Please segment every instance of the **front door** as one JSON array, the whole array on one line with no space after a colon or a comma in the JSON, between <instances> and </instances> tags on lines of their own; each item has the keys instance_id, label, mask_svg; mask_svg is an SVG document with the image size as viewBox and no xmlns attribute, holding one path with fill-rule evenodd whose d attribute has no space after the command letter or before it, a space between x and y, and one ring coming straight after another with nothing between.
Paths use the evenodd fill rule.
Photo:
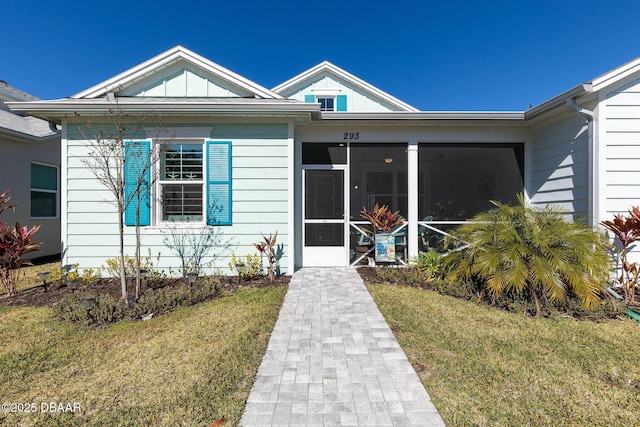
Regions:
<instances>
[{"instance_id":1,"label":"front door","mask_svg":"<svg viewBox=\"0 0 640 427\"><path fill-rule=\"evenodd\" d=\"M303 265L308 267L337 266L346 266L348 262L346 239L347 225L346 216L345 167L339 166L319 166L317 167L304 167L303 172Z\"/></svg>"}]
</instances>

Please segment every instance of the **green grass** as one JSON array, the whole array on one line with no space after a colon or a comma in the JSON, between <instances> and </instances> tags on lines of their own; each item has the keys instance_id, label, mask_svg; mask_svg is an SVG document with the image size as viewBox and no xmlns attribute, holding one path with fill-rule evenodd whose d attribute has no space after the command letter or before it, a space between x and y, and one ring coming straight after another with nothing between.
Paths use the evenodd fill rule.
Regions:
<instances>
[{"instance_id":1,"label":"green grass","mask_svg":"<svg viewBox=\"0 0 640 427\"><path fill-rule=\"evenodd\" d=\"M640 425L640 324L630 321L611 320L599 323L566 319L534 319L415 288L380 285L372 285L369 289L403 349L414 366L447 426L522 426L526 425L565 426L623 426Z\"/></svg>"},{"instance_id":2,"label":"green grass","mask_svg":"<svg viewBox=\"0 0 640 427\"><path fill-rule=\"evenodd\" d=\"M42 285L42 280L36 275L41 272L52 272L60 269L61 263L58 261L54 262L25 267L20 270L20 281L16 289L20 291L35 287L36 286ZM4 286L0 285L0 295L6 294L6 290Z\"/></svg>"},{"instance_id":3,"label":"green grass","mask_svg":"<svg viewBox=\"0 0 640 427\"><path fill-rule=\"evenodd\" d=\"M39 409L42 402L80 403L81 411L75 414L0 414L0 425L103 425L206 426L223 416L229 419L228 425L237 425L286 291L286 287L258 289L244 289L211 302L181 309L145 322L123 322L107 328L95 330L64 323L55 319L51 309L26 307L16 308L0 307L0 394L3 402L36 403Z\"/></svg>"}]
</instances>

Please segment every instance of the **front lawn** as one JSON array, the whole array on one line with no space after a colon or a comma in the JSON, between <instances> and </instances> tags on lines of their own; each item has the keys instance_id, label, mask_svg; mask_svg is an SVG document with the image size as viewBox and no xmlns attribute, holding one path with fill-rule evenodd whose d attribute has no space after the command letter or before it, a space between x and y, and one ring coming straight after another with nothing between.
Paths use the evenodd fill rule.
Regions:
<instances>
[{"instance_id":1,"label":"front lawn","mask_svg":"<svg viewBox=\"0 0 640 427\"><path fill-rule=\"evenodd\" d=\"M369 290L420 377L447 426L523 426L527 425L562 426L638 426L640 410L640 323L624 320L607 320L599 323L565 318L550 318L534 319L518 313L511 313L417 288L383 285L369 285Z\"/></svg>"},{"instance_id":2,"label":"front lawn","mask_svg":"<svg viewBox=\"0 0 640 427\"><path fill-rule=\"evenodd\" d=\"M138 322L125 321L103 329L91 329L58 321L49 307L0 307L0 394L3 403L15 402L14 410L33 409L30 413L0 413L0 425L103 425L206 426L223 416L229 420L227 425L237 425L287 289L282 286L256 289L239 289L214 301L179 309L148 321ZM50 414L52 402L63 404L65 409L81 408L75 412Z\"/></svg>"}]
</instances>

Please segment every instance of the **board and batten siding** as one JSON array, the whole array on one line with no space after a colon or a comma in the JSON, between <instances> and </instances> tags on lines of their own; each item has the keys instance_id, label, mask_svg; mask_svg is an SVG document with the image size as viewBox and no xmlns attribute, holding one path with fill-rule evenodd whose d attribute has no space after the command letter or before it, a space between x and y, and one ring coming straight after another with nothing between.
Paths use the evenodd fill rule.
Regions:
<instances>
[{"instance_id":1,"label":"board and batten siding","mask_svg":"<svg viewBox=\"0 0 640 427\"><path fill-rule=\"evenodd\" d=\"M533 206L541 207L551 205L561 209L575 220L586 221L589 214L589 166L588 129L586 119L578 114L574 114L557 121L537 125L531 130L529 151L530 155L529 162L530 171L527 192Z\"/></svg>"},{"instance_id":2,"label":"board and batten siding","mask_svg":"<svg viewBox=\"0 0 640 427\"><path fill-rule=\"evenodd\" d=\"M316 78L313 82L305 86L296 89L292 92L286 95L289 99L294 99L305 102L305 96L317 94L322 97L322 91L335 90L335 94L346 95L346 111L353 112L388 112L398 110L382 100L367 94L366 93L339 79L334 76L323 73Z\"/></svg>"},{"instance_id":3,"label":"board and batten siding","mask_svg":"<svg viewBox=\"0 0 640 427\"><path fill-rule=\"evenodd\" d=\"M238 256L258 253L253 244L262 241L262 236L278 232L277 243L283 245L284 253L279 263L284 274L293 274L287 271L289 253L288 218L288 124L214 124L206 125L199 123L191 126L212 128L210 140L232 141L232 226L215 226L219 236L220 245L203 262L210 263L208 272L218 268L225 274L229 274L228 265L232 251ZM119 253L118 218L113 196L82 162L88 158L89 150L85 137L70 125L67 134L68 171L65 185L67 200L64 219L66 223L65 252L65 263L78 263L81 269L105 267L107 259L117 257ZM142 227L142 256L151 255L152 260L158 269L175 276L180 274L180 259L163 242L170 227L162 224L153 224L149 227ZM125 254L133 256L135 249L135 227L125 227Z\"/></svg>"},{"instance_id":4,"label":"board and batten siding","mask_svg":"<svg viewBox=\"0 0 640 427\"><path fill-rule=\"evenodd\" d=\"M600 157L604 163L602 167L604 174L600 187L604 193L601 198L600 214L602 220L612 219L614 214L621 213L626 214L631 207L640 205L640 80L636 80L610 92L604 97L603 108L601 108L600 131Z\"/></svg>"}]
</instances>

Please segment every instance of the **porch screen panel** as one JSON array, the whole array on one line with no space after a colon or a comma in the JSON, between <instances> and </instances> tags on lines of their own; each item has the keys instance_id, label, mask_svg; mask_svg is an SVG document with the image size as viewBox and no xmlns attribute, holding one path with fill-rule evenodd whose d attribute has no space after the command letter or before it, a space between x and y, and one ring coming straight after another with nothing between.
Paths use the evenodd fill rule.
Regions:
<instances>
[{"instance_id":1,"label":"porch screen panel","mask_svg":"<svg viewBox=\"0 0 640 427\"><path fill-rule=\"evenodd\" d=\"M305 246L344 246L344 241L344 188L344 172L340 170L307 170L305 180Z\"/></svg>"},{"instance_id":2,"label":"porch screen panel","mask_svg":"<svg viewBox=\"0 0 640 427\"><path fill-rule=\"evenodd\" d=\"M360 215L363 208L372 209L376 203L380 205L387 205L394 211L399 211L402 217L408 218L408 175L407 144L389 143L367 144L352 143L350 149L350 213L352 220L357 221L363 220Z\"/></svg>"},{"instance_id":3,"label":"porch screen panel","mask_svg":"<svg viewBox=\"0 0 640 427\"><path fill-rule=\"evenodd\" d=\"M481 212L493 208L492 200L512 204L517 203L517 193L523 192L524 165L523 144L494 144L479 143L475 144L419 144L419 218L440 221L459 221L466 220Z\"/></svg>"}]
</instances>

